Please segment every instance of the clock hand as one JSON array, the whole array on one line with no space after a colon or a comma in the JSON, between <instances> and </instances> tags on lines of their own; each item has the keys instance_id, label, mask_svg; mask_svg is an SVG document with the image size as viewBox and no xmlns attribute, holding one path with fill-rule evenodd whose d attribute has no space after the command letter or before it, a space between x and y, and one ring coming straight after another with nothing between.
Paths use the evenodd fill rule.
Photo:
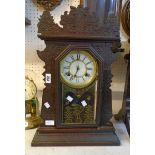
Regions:
<instances>
[{"instance_id":1,"label":"clock hand","mask_svg":"<svg viewBox=\"0 0 155 155\"><path fill-rule=\"evenodd\" d=\"M78 70L77 68L75 75L74 73L74 77L76 77Z\"/></svg>"},{"instance_id":2,"label":"clock hand","mask_svg":"<svg viewBox=\"0 0 155 155\"><path fill-rule=\"evenodd\" d=\"M78 64L76 72L74 76L75 78L77 74L80 68L79 69L79 64Z\"/></svg>"}]
</instances>

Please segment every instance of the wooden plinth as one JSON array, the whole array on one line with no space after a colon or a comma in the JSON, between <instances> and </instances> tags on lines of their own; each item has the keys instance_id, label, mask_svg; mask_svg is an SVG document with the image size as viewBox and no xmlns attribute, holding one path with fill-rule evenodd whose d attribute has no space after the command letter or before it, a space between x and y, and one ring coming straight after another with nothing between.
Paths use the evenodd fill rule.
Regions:
<instances>
[{"instance_id":1,"label":"wooden plinth","mask_svg":"<svg viewBox=\"0 0 155 155\"><path fill-rule=\"evenodd\" d=\"M31 144L33 146L119 146L120 144L119 140L117 136L113 127L105 126L106 127L98 128L84 128L78 129L80 128L74 129L57 129L53 127L51 128L40 127L37 131L35 135Z\"/></svg>"}]
</instances>

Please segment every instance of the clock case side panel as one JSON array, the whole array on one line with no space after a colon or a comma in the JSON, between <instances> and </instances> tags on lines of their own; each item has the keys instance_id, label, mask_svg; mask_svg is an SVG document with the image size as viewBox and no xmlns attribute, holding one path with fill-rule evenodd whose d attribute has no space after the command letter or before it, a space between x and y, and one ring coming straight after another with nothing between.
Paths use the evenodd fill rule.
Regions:
<instances>
[{"instance_id":1,"label":"clock case side panel","mask_svg":"<svg viewBox=\"0 0 155 155\"><path fill-rule=\"evenodd\" d=\"M56 126L59 128L64 128L81 127L98 127L100 123L101 107L102 89L102 79L103 79L102 75L103 65L103 61L102 59L92 47L88 44L83 45L83 43L78 43L78 45L74 44L70 44L64 51L63 50L60 54L55 60L56 68L56 84L58 87L57 86L56 101ZM99 65L98 72L97 81L98 79L97 94L97 99L96 116L96 123L94 124L63 124L62 121L62 112L61 114L62 108L62 94L61 89L62 91L62 85L60 81L60 69L59 65L62 58L64 58L64 56L68 54L71 50L76 50L74 49L79 50L86 50L90 52L93 57L95 57Z\"/></svg>"},{"instance_id":2,"label":"clock case side panel","mask_svg":"<svg viewBox=\"0 0 155 155\"><path fill-rule=\"evenodd\" d=\"M63 51L67 46L66 44L58 42L54 42L45 40L46 48L45 47L44 51L37 51L37 53L40 59L45 62L44 68L45 70L42 75L44 76L44 83L45 87L43 90L42 102L41 113L41 117L43 121L42 122L41 127L45 127L46 126L45 123L46 120L54 120L55 123L56 117L56 100L55 102L56 96L56 86L55 82L56 78L55 73L56 75L55 66L55 56L56 58L58 54L59 56L60 51ZM46 74L51 74L51 83L46 83ZM47 109L45 105L44 105L46 102L51 106L48 108Z\"/></svg>"},{"instance_id":3,"label":"clock case side panel","mask_svg":"<svg viewBox=\"0 0 155 155\"><path fill-rule=\"evenodd\" d=\"M92 46L97 52L104 60L104 67L102 73L103 74L102 77L103 77L102 82L103 82L102 89L102 104L103 102L101 109L101 119L100 126L105 126L109 124L112 117L112 92L110 88L112 80L113 74L112 76L111 69L111 64L116 60L119 53L114 53L112 49L113 45L114 44L120 41L121 40L112 41L114 40L109 40L101 42L96 42L92 44Z\"/></svg>"}]
</instances>

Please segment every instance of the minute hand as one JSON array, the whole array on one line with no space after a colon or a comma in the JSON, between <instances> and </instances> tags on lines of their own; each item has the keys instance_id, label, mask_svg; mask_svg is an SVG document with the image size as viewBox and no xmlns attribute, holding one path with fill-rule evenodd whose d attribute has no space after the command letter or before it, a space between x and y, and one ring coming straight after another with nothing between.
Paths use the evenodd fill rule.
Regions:
<instances>
[{"instance_id":1,"label":"minute hand","mask_svg":"<svg viewBox=\"0 0 155 155\"><path fill-rule=\"evenodd\" d=\"M74 76L75 78L79 70L79 66L78 64L76 72Z\"/></svg>"}]
</instances>

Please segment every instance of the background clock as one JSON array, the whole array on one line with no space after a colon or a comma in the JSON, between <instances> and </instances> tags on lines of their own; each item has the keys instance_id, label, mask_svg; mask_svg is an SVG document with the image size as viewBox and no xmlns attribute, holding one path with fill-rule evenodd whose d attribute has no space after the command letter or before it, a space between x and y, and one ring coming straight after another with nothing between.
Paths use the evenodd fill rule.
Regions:
<instances>
[{"instance_id":1,"label":"background clock","mask_svg":"<svg viewBox=\"0 0 155 155\"><path fill-rule=\"evenodd\" d=\"M39 103L36 95L37 93L37 88L34 82L27 77L25 79L25 129L29 129L34 128L40 125L41 121L41 119L39 115Z\"/></svg>"},{"instance_id":2,"label":"background clock","mask_svg":"<svg viewBox=\"0 0 155 155\"><path fill-rule=\"evenodd\" d=\"M68 53L61 62L60 65L61 79L69 86L75 88L83 88L87 86L91 83L92 83L96 76L97 71L97 67L95 59L86 51L74 50L70 52L69 51L69 55Z\"/></svg>"},{"instance_id":3,"label":"background clock","mask_svg":"<svg viewBox=\"0 0 155 155\"><path fill-rule=\"evenodd\" d=\"M30 79L26 77L25 82L25 100L29 100L33 99L36 95L37 91L37 88L34 82L32 81L34 80L30 80Z\"/></svg>"}]
</instances>

